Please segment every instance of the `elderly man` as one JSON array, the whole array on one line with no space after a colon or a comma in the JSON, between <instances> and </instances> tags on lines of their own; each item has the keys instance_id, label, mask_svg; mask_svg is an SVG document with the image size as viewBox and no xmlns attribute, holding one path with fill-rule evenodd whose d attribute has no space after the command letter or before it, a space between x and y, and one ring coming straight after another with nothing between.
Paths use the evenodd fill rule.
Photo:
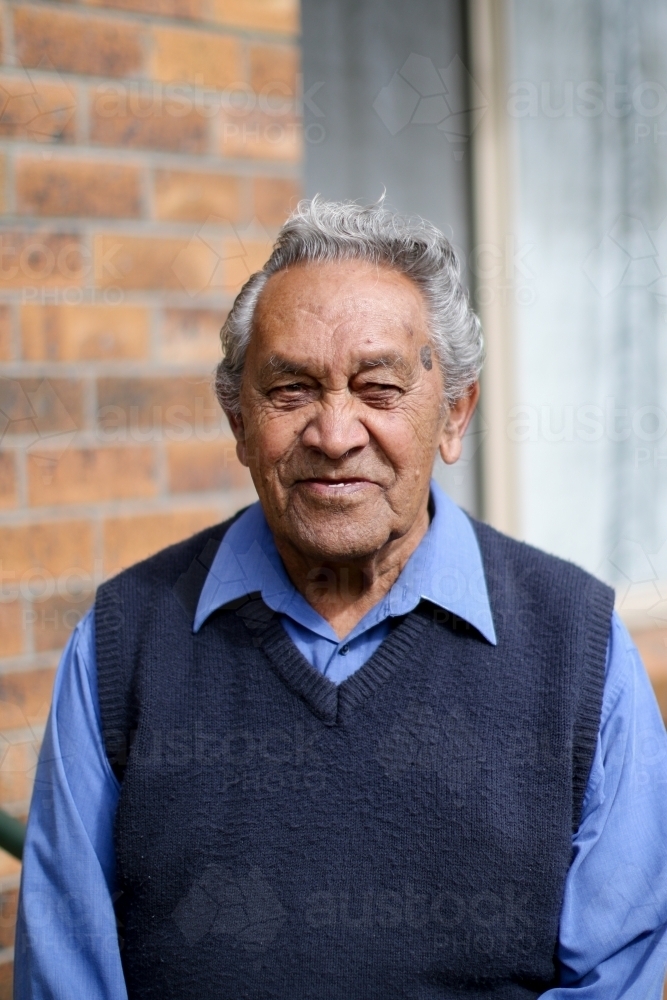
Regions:
<instances>
[{"instance_id":1,"label":"elderly man","mask_svg":"<svg viewBox=\"0 0 667 1000\"><path fill-rule=\"evenodd\" d=\"M233 518L122 573L100 587L94 611L76 630L59 670L29 824L16 955L18 998L285 1000L466 997L658 1000L665 966L667 779L665 733L639 658L613 609L613 592L578 568L506 538L462 513L429 479L436 453L453 464L476 403L482 352L480 328L461 286L456 258L447 240L428 223L404 221L383 208L304 202L283 228L267 266L248 280L225 323L216 387L260 500Z\"/></svg>"}]
</instances>

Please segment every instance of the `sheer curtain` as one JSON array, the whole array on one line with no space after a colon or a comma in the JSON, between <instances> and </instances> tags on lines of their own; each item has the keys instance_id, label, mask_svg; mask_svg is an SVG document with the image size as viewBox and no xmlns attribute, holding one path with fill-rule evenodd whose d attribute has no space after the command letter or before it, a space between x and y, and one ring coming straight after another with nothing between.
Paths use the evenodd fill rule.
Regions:
<instances>
[{"instance_id":1,"label":"sheer curtain","mask_svg":"<svg viewBox=\"0 0 667 1000\"><path fill-rule=\"evenodd\" d=\"M526 540L583 564L617 586L622 611L667 620L667 409L667 6L663 0L513 0L510 21L511 50L507 108L515 140L513 295L515 299L517 368L514 407L508 416L507 432L517 444L521 533Z\"/></svg>"}]
</instances>

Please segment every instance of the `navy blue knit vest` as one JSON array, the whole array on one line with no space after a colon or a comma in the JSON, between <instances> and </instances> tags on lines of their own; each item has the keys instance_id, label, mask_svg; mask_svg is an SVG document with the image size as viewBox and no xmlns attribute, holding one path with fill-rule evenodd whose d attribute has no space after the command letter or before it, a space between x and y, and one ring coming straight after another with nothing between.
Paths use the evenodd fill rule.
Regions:
<instances>
[{"instance_id":1,"label":"navy blue knit vest","mask_svg":"<svg viewBox=\"0 0 667 1000\"><path fill-rule=\"evenodd\" d=\"M474 628L425 602L398 622L370 661L337 688L307 663L257 594L220 610L193 636L192 623L198 594L227 523L164 551L102 585L96 603L99 696L107 751L123 782L115 830L121 951L130 1000L386 1000L466 997L505 1000L535 997L556 983L555 950L564 885L598 732L613 592L580 570L476 524L498 641L494 648Z\"/></svg>"}]
</instances>

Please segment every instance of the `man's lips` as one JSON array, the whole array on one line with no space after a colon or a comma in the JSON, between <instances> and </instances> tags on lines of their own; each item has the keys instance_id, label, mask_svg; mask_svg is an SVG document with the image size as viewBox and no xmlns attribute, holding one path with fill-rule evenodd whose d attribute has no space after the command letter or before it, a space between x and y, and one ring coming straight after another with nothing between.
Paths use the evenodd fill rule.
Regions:
<instances>
[{"instance_id":1,"label":"man's lips","mask_svg":"<svg viewBox=\"0 0 667 1000\"><path fill-rule=\"evenodd\" d=\"M299 480L294 484L304 488L309 492L322 496L336 496L347 495L365 490L376 485L372 480L359 477L314 477L306 479Z\"/></svg>"}]
</instances>

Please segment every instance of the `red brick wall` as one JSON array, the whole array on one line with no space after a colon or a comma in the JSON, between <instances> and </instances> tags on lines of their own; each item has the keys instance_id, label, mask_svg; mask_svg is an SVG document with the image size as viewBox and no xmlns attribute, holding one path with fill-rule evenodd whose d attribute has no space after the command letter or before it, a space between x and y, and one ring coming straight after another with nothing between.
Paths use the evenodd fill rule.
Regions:
<instances>
[{"instance_id":1,"label":"red brick wall","mask_svg":"<svg viewBox=\"0 0 667 1000\"><path fill-rule=\"evenodd\" d=\"M26 813L56 665L61 648L102 579L157 549L227 515L253 497L249 479L236 460L229 433L208 385L219 351L218 330L235 293L250 272L262 264L275 231L299 195L302 144L298 98L298 12L296 0L90 0L84 3L5 3L1 18L0 119L0 534L0 806L21 817ZM8 994L18 865L0 852L0 979L0 999Z\"/></svg>"}]
</instances>

